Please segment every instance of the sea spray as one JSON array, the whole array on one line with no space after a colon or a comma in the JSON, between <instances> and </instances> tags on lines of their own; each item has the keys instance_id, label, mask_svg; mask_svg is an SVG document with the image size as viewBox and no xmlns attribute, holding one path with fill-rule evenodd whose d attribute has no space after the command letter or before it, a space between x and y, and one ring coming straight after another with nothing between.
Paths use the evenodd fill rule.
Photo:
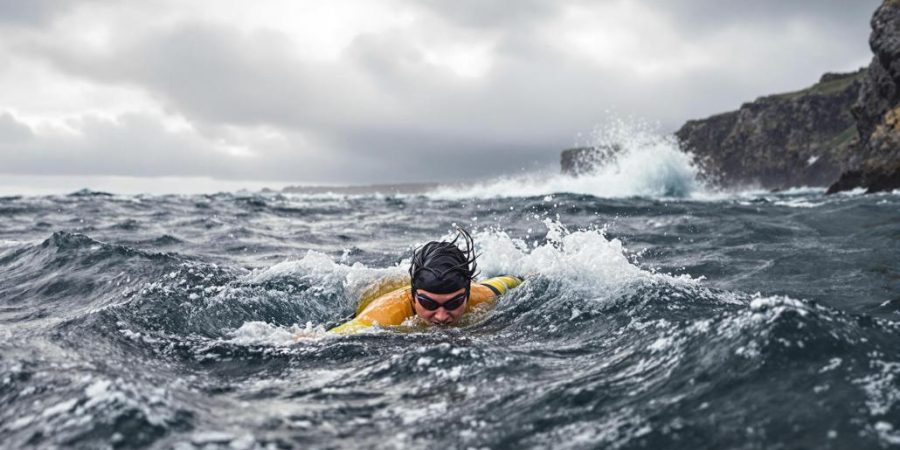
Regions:
<instances>
[{"instance_id":1,"label":"sea spray","mask_svg":"<svg viewBox=\"0 0 900 450\"><path fill-rule=\"evenodd\" d=\"M595 300L613 298L634 283L655 281L662 282L697 284L687 276L673 277L642 269L629 260L627 251L620 240L607 238L602 227L571 231L560 222L545 217L542 222L547 231L541 243L531 246L524 240L510 237L507 232L495 228L473 229L479 255L478 263L483 278L505 274L521 276L528 280L540 279L563 280L567 290L589 296ZM279 325L252 320L245 322L231 334L227 342L244 345L266 345L283 346L291 343L291 336L301 336L305 339L328 337L324 333L325 325L353 310L362 292L384 279L404 278L409 258L401 259L397 265L382 268L368 267L360 263L348 266L317 252L311 251L301 258L282 262L247 275L238 283L264 286L270 291L275 288L285 289L280 280L298 280L306 287L301 297L315 297L321 300L332 299L331 315L304 316L299 323ZM337 297L328 297L319 293L327 291L342 293ZM437 239L451 240L456 234L451 231ZM468 326L479 323L468 321ZM233 294L224 298L233 300ZM307 321L315 318L319 323Z\"/></svg>"},{"instance_id":2,"label":"sea spray","mask_svg":"<svg viewBox=\"0 0 900 450\"><path fill-rule=\"evenodd\" d=\"M611 120L604 125L596 127L590 135L592 140L587 146L595 150L584 155L591 160L584 163L592 168L577 176L559 173L559 169L554 167L543 172L501 177L472 185L452 186L441 186L428 195L434 198L448 199L538 196L555 193L582 194L608 198L635 197L659 197L688 198L707 189L699 179L699 172L691 154L683 152L674 136L661 134L652 127L639 121Z\"/></svg>"}]
</instances>

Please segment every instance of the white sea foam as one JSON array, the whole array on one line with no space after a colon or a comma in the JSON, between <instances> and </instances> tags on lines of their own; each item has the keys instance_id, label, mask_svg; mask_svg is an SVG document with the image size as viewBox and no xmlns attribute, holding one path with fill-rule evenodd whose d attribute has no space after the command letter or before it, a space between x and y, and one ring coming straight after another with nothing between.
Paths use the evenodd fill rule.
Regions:
<instances>
[{"instance_id":1,"label":"white sea foam","mask_svg":"<svg viewBox=\"0 0 900 450\"><path fill-rule=\"evenodd\" d=\"M320 337L325 335L325 330L321 325L317 326L307 323L305 327L294 325L290 327L282 327L259 321L246 322L239 328L231 333L232 338L226 342L234 344L248 346L262 345L273 346L282 346L293 345L296 341L296 337L311 338Z\"/></svg>"},{"instance_id":2,"label":"white sea foam","mask_svg":"<svg viewBox=\"0 0 900 450\"><path fill-rule=\"evenodd\" d=\"M384 268L371 268L359 262L352 265L343 264L322 253L310 250L301 258L281 262L270 267L252 272L246 276L246 281L252 283L261 283L285 277L298 278L306 278L314 283L313 288L327 290L342 289L347 299L356 299L368 288L378 281L404 274L406 269L401 265ZM299 339L317 339L327 336L324 326L320 324L307 323L302 325L281 326L259 321L248 321L232 332L226 342L244 346L263 346L280 347L292 345Z\"/></svg>"},{"instance_id":3,"label":"white sea foam","mask_svg":"<svg viewBox=\"0 0 900 450\"><path fill-rule=\"evenodd\" d=\"M657 133L644 124L613 119L607 126L596 128L587 146L602 150L617 147L617 151L603 151L593 171L577 177L555 173L556 169L546 172L504 177L464 187L456 186L443 186L429 193L432 197L453 199L534 196L556 193L586 194L601 197L689 197L706 189L698 180L698 170L691 155L682 151L674 137Z\"/></svg>"},{"instance_id":4,"label":"white sea foam","mask_svg":"<svg viewBox=\"0 0 900 450\"><path fill-rule=\"evenodd\" d=\"M301 259L281 262L268 268L253 272L248 277L247 281L255 283L261 283L269 280L287 276L304 276L309 277L317 281L319 285L341 285L352 296L360 294L375 281L405 273L405 267L401 265L384 268L370 268L359 262L349 265L342 264L333 260L327 255L310 249Z\"/></svg>"},{"instance_id":5,"label":"white sea foam","mask_svg":"<svg viewBox=\"0 0 900 450\"><path fill-rule=\"evenodd\" d=\"M473 233L479 255L478 266L484 277L506 274L523 276L527 279L537 276L555 280L564 280L567 286L580 291L602 293L602 297L610 298L634 282L659 280L674 283L699 283L688 276L675 277L643 269L629 260L628 253L620 240L607 238L603 229L593 229L570 231L560 222L545 217L546 233L541 240L528 242L510 237L505 231L492 229L478 230ZM302 259L286 261L248 275L248 281L259 283L287 276L312 278L320 286L343 289L347 298L355 299L373 283L388 277L404 276L410 260L401 261L398 265L385 268L370 268L361 263L350 265L342 264L319 252L309 251ZM295 335L313 339L328 335L320 324L281 326L255 321L247 322L231 333L228 342L239 345L262 345L279 347L293 344ZM456 233L452 232L440 239L451 240Z\"/></svg>"},{"instance_id":6,"label":"white sea foam","mask_svg":"<svg viewBox=\"0 0 900 450\"><path fill-rule=\"evenodd\" d=\"M652 272L641 268L629 261L625 247L620 240L607 238L603 229L593 229L570 232L561 223L545 218L544 223L548 230L543 243L533 242L529 243L519 239L510 238L506 231L488 230L476 233L475 239L479 246L479 266L485 274L510 274L528 277L536 275L563 280L577 288L602 292L616 289L635 281L666 278L669 282L697 282L687 277L673 277Z\"/></svg>"},{"instance_id":7,"label":"white sea foam","mask_svg":"<svg viewBox=\"0 0 900 450\"><path fill-rule=\"evenodd\" d=\"M783 200L775 201L774 204L778 206L784 206L794 208L814 208L825 204L825 202L812 202L802 199L792 199L788 200Z\"/></svg>"}]
</instances>

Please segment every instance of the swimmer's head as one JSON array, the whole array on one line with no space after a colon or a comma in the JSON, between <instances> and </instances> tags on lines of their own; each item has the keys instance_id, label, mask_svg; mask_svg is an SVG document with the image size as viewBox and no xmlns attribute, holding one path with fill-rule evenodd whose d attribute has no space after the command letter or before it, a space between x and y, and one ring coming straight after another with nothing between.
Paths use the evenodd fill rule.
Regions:
<instances>
[{"instance_id":1,"label":"swimmer's head","mask_svg":"<svg viewBox=\"0 0 900 450\"><path fill-rule=\"evenodd\" d=\"M416 314L432 324L444 325L456 322L464 313L469 294L470 284L477 274L476 257L473 240L467 231L458 227L458 234L452 241L430 242L415 250L409 271L413 298ZM465 249L461 249L456 245L461 236L466 243Z\"/></svg>"}]
</instances>

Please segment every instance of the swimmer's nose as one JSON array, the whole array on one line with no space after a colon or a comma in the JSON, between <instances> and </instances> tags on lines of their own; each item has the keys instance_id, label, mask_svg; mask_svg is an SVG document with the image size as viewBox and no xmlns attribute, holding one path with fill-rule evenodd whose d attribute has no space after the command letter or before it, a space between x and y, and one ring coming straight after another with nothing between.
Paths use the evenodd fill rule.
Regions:
<instances>
[{"instance_id":1,"label":"swimmer's nose","mask_svg":"<svg viewBox=\"0 0 900 450\"><path fill-rule=\"evenodd\" d=\"M437 311L433 317L433 323L442 325L447 324L452 320L452 316L448 313L442 308L438 311Z\"/></svg>"},{"instance_id":2,"label":"swimmer's nose","mask_svg":"<svg viewBox=\"0 0 900 450\"><path fill-rule=\"evenodd\" d=\"M436 325L448 325L453 321L453 317L442 308L434 314L431 318L431 322Z\"/></svg>"}]
</instances>

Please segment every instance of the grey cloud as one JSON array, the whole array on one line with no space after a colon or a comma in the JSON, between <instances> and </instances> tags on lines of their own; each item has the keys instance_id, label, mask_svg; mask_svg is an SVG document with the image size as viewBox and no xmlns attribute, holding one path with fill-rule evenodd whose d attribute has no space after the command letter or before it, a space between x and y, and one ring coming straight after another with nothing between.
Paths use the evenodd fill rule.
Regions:
<instances>
[{"instance_id":1,"label":"grey cloud","mask_svg":"<svg viewBox=\"0 0 900 450\"><path fill-rule=\"evenodd\" d=\"M2 112L0 115L0 145L6 144L8 145L19 144L31 140L34 136L32 130L28 125L18 121L10 112Z\"/></svg>"},{"instance_id":2,"label":"grey cloud","mask_svg":"<svg viewBox=\"0 0 900 450\"><path fill-rule=\"evenodd\" d=\"M646 4L669 15L679 28L689 32L709 32L728 28L738 25L748 27L768 26L799 21L825 27L832 33L857 35L860 30L867 31L869 27L869 21L876 8L881 4L882 0L820 0L813 2L806 2L778 0L742 1L701 0L646 0Z\"/></svg>"},{"instance_id":3,"label":"grey cloud","mask_svg":"<svg viewBox=\"0 0 900 450\"><path fill-rule=\"evenodd\" d=\"M490 95L493 85L461 82L425 63L420 52L404 42L400 35L372 35L359 37L348 51L348 59L341 65L319 66L297 61L274 49L285 47L277 35L242 39L226 28L189 25L154 38L152 43L144 42L118 50L112 55L77 55L65 48L46 47L32 48L43 53L66 71L98 81L131 84L148 88L166 100L170 107L204 122L254 125L266 123L293 128L315 128L322 132L337 134L358 128L381 126L407 126L413 135L418 126L457 126L461 122L468 122L481 111L493 110L496 116L487 119L503 120L503 102ZM508 87L531 88L517 83L508 83ZM517 95L525 102L528 96ZM505 87L500 93L510 93Z\"/></svg>"},{"instance_id":4,"label":"grey cloud","mask_svg":"<svg viewBox=\"0 0 900 450\"><path fill-rule=\"evenodd\" d=\"M35 26L41 26L46 24L55 18L66 14L86 3L97 3L105 0L0 0L0 25Z\"/></svg>"},{"instance_id":5,"label":"grey cloud","mask_svg":"<svg viewBox=\"0 0 900 450\"><path fill-rule=\"evenodd\" d=\"M27 1L9 0L0 0L0 23L13 24L17 23L32 24L43 23L66 8L67 2L54 0L31 0Z\"/></svg>"},{"instance_id":6,"label":"grey cloud","mask_svg":"<svg viewBox=\"0 0 900 450\"><path fill-rule=\"evenodd\" d=\"M225 25L183 22L144 36L119 36L107 53L89 53L48 37L17 46L21 56L45 58L61 71L95 82L127 85L143 89L160 99L167 109L190 119L201 135L168 132L152 118L138 115L124 117L118 122L89 120L82 124L84 139L40 139L28 145L28 154L6 147L0 155L0 165L26 173L74 173L145 175L211 175L228 178L358 182L437 181L483 177L537 163L556 164L559 149L574 144L575 136L607 118L606 111L660 121L664 130L672 131L685 120L733 108L755 96L801 88L815 81L821 72L852 67L833 67L856 58L867 59L866 41L868 24L855 22L864 15L840 2L825 2L822 9L779 2L648 2L670 16L680 32L692 39L712 39L733 24L762 27L757 48L733 48L722 59L732 58L737 63L669 75L651 84L621 67L601 67L571 55L532 32L534 26L558 13L559 3L535 0L521 3L477 2L431 2L423 5L455 26L472 27L475 32L500 36L492 66L484 79L461 79L429 63L417 42L395 30L358 35L337 62L308 62L295 57L289 37L273 32L244 33ZM253 149L260 157L246 160L222 154L208 144L226 127L272 126L286 135L299 134L313 142L290 149ZM797 16L828 36L818 49L792 48L771 35ZM0 137L10 119L0 115ZM846 25L839 21L843 13L850 14Z\"/></svg>"},{"instance_id":7,"label":"grey cloud","mask_svg":"<svg viewBox=\"0 0 900 450\"><path fill-rule=\"evenodd\" d=\"M24 143L5 140L0 144L0 167L11 173L37 174L142 175L195 175L200 166L211 167L221 173L221 168L214 167L218 162L203 145L183 135L166 133L160 124L140 115L126 115L115 121L88 116L71 123L80 133L74 135L60 132L31 139Z\"/></svg>"},{"instance_id":8,"label":"grey cloud","mask_svg":"<svg viewBox=\"0 0 900 450\"><path fill-rule=\"evenodd\" d=\"M227 26L190 23L163 30L154 35L116 47L110 54L80 54L65 43L43 41L23 46L28 53L43 55L66 72L99 82L131 85L146 89L165 100L169 107L200 119L218 123L253 125L259 124L333 126L336 117L340 123L352 123L375 114L384 114L389 102L381 93L368 87L368 80L360 73L330 66L305 63L292 56L290 44L286 37L274 32L245 35ZM367 107L373 103L381 106L377 112Z\"/></svg>"},{"instance_id":9,"label":"grey cloud","mask_svg":"<svg viewBox=\"0 0 900 450\"><path fill-rule=\"evenodd\" d=\"M222 179L273 180L294 182L309 181L326 182L349 174L359 178L361 182L375 182L387 171L376 172L374 166L363 170L352 164L349 170L344 157L331 157L328 152L313 151L316 147L307 148L298 143L290 143L287 147L276 149L251 149L253 156L233 155L214 147L213 142L189 130L168 130L156 117L140 114L123 114L113 120L89 115L70 121L68 125L78 133L58 131L52 134L33 135L28 128L8 112L0 116L0 167L3 173L39 175L109 175L132 176L211 176Z\"/></svg>"},{"instance_id":10,"label":"grey cloud","mask_svg":"<svg viewBox=\"0 0 900 450\"><path fill-rule=\"evenodd\" d=\"M641 0L632 3L641 4L667 17L683 36L689 36L719 32L736 26L754 28L763 27L777 29L787 23L799 21L825 27L836 34L857 36L860 30L868 30L868 23L874 11L883 0L819 0L811 2L786 0L733 1L711 0ZM593 0L575 0L564 2L548 0L531 0L511 2L496 0L466 0L449 2L437 0L425 0L412 3L460 26L483 30L506 31L513 29L524 29L555 17L568 5L577 5L587 9L604 4Z\"/></svg>"},{"instance_id":11,"label":"grey cloud","mask_svg":"<svg viewBox=\"0 0 900 450\"><path fill-rule=\"evenodd\" d=\"M459 25L470 27L486 29L497 29L501 27L520 27L542 21L557 14L563 3L550 0L519 0L512 2L497 0L459 0L453 1L431 0L423 1L413 1L413 5L424 8Z\"/></svg>"},{"instance_id":12,"label":"grey cloud","mask_svg":"<svg viewBox=\"0 0 900 450\"><path fill-rule=\"evenodd\" d=\"M389 98L396 101L403 101L426 90L431 91L444 87L448 82L453 83L449 75L427 65L425 55L406 38L397 32L363 34L356 37L345 51L346 61L344 67L335 69L342 70L354 70L364 74Z\"/></svg>"},{"instance_id":13,"label":"grey cloud","mask_svg":"<svg viewBox=\"0 0 900 450\"><path fill-rule=\"evenodd\" d=\"M559 160L558 152L547 150L557 145L555 136L541 140L509 137L489 138L479 134L457 134L443 130L396 128L373 128L352 130L335 137L334 147L354 150L345 152L344 157L353 159L354 164L349 165L350 174L355 178L369 182L411 182L448 181L483 178L516 172L523 168L531 169L537 164L542 167Z\"/></svg>"}]
</instances>

